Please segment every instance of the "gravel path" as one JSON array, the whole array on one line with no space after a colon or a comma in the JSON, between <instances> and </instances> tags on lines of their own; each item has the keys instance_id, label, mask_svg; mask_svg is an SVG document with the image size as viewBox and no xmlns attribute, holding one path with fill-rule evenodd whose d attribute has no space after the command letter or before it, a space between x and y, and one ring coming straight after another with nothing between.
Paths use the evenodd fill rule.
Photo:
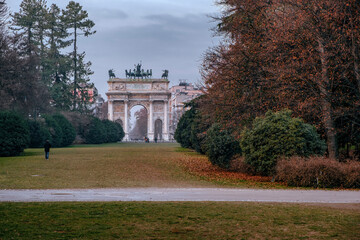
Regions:
<instances>
[{"instance_id":1,"label":"gravel path","mask_svg":"<svg viewBox=\"0 0 360 240\"><path fill-rule=\"evenodd\" d=\"M205 188L124 188L120 189L74 189L40 190L0 190L0 202L43 202L80 201L84 202L89 201L228 201L251 202L280 202L303 203L360 203L360 191L343 191L309 190L266 190L244 189Z\"/></svg>"}]
</instances>

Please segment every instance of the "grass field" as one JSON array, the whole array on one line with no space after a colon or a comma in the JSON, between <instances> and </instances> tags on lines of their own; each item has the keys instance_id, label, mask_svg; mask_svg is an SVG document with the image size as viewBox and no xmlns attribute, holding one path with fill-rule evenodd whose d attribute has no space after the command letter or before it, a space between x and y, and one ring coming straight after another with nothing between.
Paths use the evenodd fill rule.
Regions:
<instances>
[{"instance_id":1,"label":"grass field","mask_svg":"<svg viewBox=\"0 0 360 240\"><path fill-rule=\"evenodd\" d=\"M137 144L121 143L119 144L87 145L82 145L65 148L51 149L49 162L45 160L43 149L27 149L23 155L16 157L0 158L0 189L46 189L81 188L103 188L126 187L220 187L283 188L280 184L268 182L260 182L256 179L250 179L245 176L234 176L219 169L213 168L206 157L182 148L177 144Z\"/></svg>"},{"instance_id":2,"label":"grass field","mask_svg":"<svg viewBox=\"0 0 360 240\"><path fill-rule=\"evenodd\" d=\"M0 203L0 240L9 239L360 239L360 204L322 204L316 205L294 204L216 202L120 202L95 203ZM122 144L88 145L51 150L49 161L44 160L43 149L27 149L22 157L0 158L0 189L110 188L125 187L228 187L286 188L286 186L269 182L267 178L256 178L235 173L228 173L213 167L205 157L188 150L180 148L178 144Z\"/></svg>"},{"instance_id":3,"label":"grass field","mask_svg":"<svg viewBox=\"0 0 360 240\"><path fill-rule=\"evenodd\" d=\"M293 204L227 203L215 203L211 202L199 203L174 203L132 202L128 203L121 202L117 203L0 203L0 211L2 215L0 219L0 239L349 239L360 239L360 212L353 210Z\"/></svg>"}]
</instances>

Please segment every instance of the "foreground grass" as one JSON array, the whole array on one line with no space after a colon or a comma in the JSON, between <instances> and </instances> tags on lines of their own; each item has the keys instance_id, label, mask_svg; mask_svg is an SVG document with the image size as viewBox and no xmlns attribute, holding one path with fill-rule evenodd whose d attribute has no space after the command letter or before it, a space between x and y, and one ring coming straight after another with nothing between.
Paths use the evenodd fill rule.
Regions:
<instances>
[{"instance_id":1,"label":"foreground grass","mask_svg":"<svg viewBox=\"0 0 360 240\"><path fill-rule=\"evenodd\" d=\"M89 145L77 146L66 148L51 149L49 161L44 160L44 156L43 149L26 149L24 156L5 158L0 158L0 188L4 189L42 189L47 188L51 189L64 188L103 188L126 187L176 187L209 186L205 181L200 181L183 170L181 166L176 163L181 154L173 150L179 145L175 144L127 144L121 143L119 144Z\"/></svg>"},{"instance_id":2,"label":"foreground grass","mask_svg":"<svg viewBox=\"0 0 360 240\"><path fill-rule=\"evenodd\" d=\"M185 149L181 149L178 144L139 144L121 143L119 144L87 145L74 146L67 148L51 149L49 161L44 160L44 154L43 149L27 149L22 156L14 157L0 158L0 189L52 189L75 188L107 188L130 187L238 187L263 188L278 188L283 186L268 182L262 182L257 179L247 179L242 176L232 175L213 168L205 156L200 155Z\"/></svg>"},{"instance_id":3,"label":"foreground grass","mask_svg":"<svg viewBox=\"0 0 360 240\"><path fill-rule=\"evenodd\" d=\"M212 202L202 203L150 203L132 202L128 203L120 202L118 203L0 203L0 210L0 239L359 239L360 233L360 205L353 209L339 209L292 204L238 203L216 203Z\"/></svg>"}]
</instances>

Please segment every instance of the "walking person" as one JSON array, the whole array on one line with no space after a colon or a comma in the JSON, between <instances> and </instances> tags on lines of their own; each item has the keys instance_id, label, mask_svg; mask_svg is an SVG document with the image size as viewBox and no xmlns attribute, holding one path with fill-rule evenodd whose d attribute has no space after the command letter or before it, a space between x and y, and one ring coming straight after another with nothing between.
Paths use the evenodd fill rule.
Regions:
<instances>
[{"instance_id":1,"label":"walking person","mask_svg":"<svg viewBox=\"0 0 360 240\"><path fill-rule=\"evenodd\" d=\"M45 159L48 160L49 158L49 153L51 146L50 142L48 141L50 140L46 140L45 144L44 145L45 155Z\"/></svg>"}]
</instances>

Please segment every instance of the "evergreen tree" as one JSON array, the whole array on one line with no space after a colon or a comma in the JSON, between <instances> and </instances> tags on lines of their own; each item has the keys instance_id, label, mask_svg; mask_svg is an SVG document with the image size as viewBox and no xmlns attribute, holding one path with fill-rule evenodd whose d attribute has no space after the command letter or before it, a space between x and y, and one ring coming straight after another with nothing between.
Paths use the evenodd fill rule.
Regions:
<instances>
[{"instance_id":1,"label":"evergreen tree","mask_svg":"<svg viewBox=\"0 0 360 240\"><path fill-rule=\"evenodd\" d=\"M4 102L0 103L2 108L19 110L25 115L29 115L36 117L39 113L44 111L49 106L48 96L46 88L40 79L39 68L40 59L38 55L39 52L36 46L38 35L35 29L38 23L37 16L37 11L39 6L36 1L24 0L20 7L19 13L14 13L12 21L12 29L16 29L17 33L14 37L6 33L2 35L0 57L1 64L0 65L1 70L0 72L1 98Z\"/></svg>"},{"instance_id":2,"label":"evergreen tree","mask_svg":"<svg viewBox=\"0 0 360 240\"><path fill-rule=\"evenodd\" d=\"M97 94L94 90L93 95L90 95L89 92L90 89L94 89L94 84L90 82L90 80L89 76L93 74L93 73L90 68L91 67L91 63L90 61L86 63L84 62L85 56L85 52L78 54L78 77L77 81L73 83L73 88L78 90L77 91L77 108L76 110L82 113L89 113L91 110L89 105L90 105L92 100Z\"/></svg>"},{"instance_id":3,"label":"evergreen tree","mask_svg":"<svg viewBox=\"0 0 360 240\"><path fill-rule=\"evenodd\" d=\"M56 114L52 116L53 118L61 128L63 134L62 138L61 147L63 147L71 145L75 139L76 135L76 132L74 128L71 124L63 115L59 114Z\"/></svg>"},{"instance_id":4,"label":"evergreen tree","mask_svg":"<svg viewBox=\"0 0 360 240\"><path fill-rule=\"evenodd\" d=\"M80 4L73 1L70 1L65 10L63 10L63 18L66 25L69 30L73 31L69 33L73 37L71 41L73 45L73 52L71 53L73 61L73 65L72 67L74 79L73 84L73 109L76 109L78 105L78 100L77 102L79 96L78 91L80 88L85 89L90 86L86 86L87 82L87 78L92 72L88 70L91 64L92 63L85 63L83 62L85 54L78 54L78 39L79 35L89 36L95 33L97 31L92 31L92 29L95 25L93 21L88 18L88 13L84 10ZM83 100L82 95L81 97L82 91L80 94L80 100Z\"/></svg>"},{"instance_id":5,"label":"evergreen tree","mask_svg":"<svg viewBox=\"0 0 360 240\"><path fill-rule=\"evenodd\" d=\"M71 44L71 41L67 39L69 35L66 30L66 27L61 14L61 10L59 8L56 4L52 4L50 7L47 20L47 26L48 30L47 34L49 45L48 53L46 61L46 67L45 69L47 77L51 80L51 87L50 91L52 98L52 103L54 107L60 110L70 110L71 104L71 90L70 81L69 77L71 69L71 58L61 53L61 50L67 47Z\"/></svg>"},{"instance_id":6,"label":"evergreen tree","mask_svg":"<svg viewBox=\"0 0 360 240\"><path fill-rule=\"evenodd\" d=\"M45 126L45 122L42 120L43 121L36 120L38 121L31 120L27 122L29 123L28 124L30 136L30 140L29 147L32 148L42 148L44 145L45 141L51 138L50 132L48 128Z\"/></svg>"},{"instance_id":7,"label":"evergreen tree","mask_svg":"<svg viewBox=\"0 0 360 240\"><path fill-rule=\"evenodd\" d=\"M0 112L0 156L15 156L20 154L27 146L29 142L29 136L28 127L25 121L21 116L14 112Z\"/></svg>"}]
</instances>

